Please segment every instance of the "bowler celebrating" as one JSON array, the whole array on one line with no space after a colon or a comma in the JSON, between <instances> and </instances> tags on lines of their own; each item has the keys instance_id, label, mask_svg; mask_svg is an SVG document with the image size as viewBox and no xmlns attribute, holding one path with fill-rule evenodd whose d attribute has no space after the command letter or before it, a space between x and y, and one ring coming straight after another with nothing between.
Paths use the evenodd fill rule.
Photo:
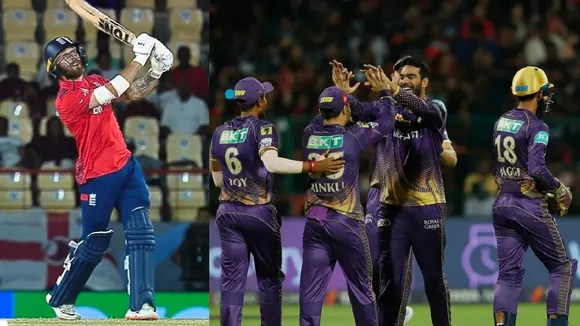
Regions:
<instances>
[{"instance_id":1,"label":"bowler celebrating","mask_svg":"<svg viewBox=\"0 0 580 326\"><path fill-rule=\"evenodd\" d=\"M562 216L566 214L571 202L572 196L568 188L551 174L544 163L549 137L549 128L541 118L552 102L550 90L553 86L542 69L529 66L519 70L513 78L511 90L518 100L518 107L503 114L495 124L493 132L493 171L500 190L493 208L493 223L497 242L499 271L494 299L494 321L496 326L515 326L517 311L524 274L523 262L526 250L530 247L549 272L549 288L546 300L548 326L567 326L571 295L578 261L568 257L566 248L558 230L555 214Z\"/></svg>"},{"instance_id":2,"label":"bowler celebrating","mask_svg":"<svg viewBox=\"0 0 580 326\"><path fill-rule=\"evenodd\" d=\"M336 173L345 165L342 160L331 158L321 160L295 161L278 156L278 134L273 124L261 118L266 109L267 103L266 94L273 90L272 83L262 83L251 76L238 81L234 89L234 97L243 114L219 126L213 134L210 153L212 176L216 186L221 187L220 200L216 221L221 243L221 326L240 326L242 319L242 309L249 262L249 254L253 254L260 293L260 301L262 325L281 326L281 300L284 275L281 269L282 255L280 228L280 217L271 203L274 198L274 173L287 174L314 173Z\"/></svg>"},{"instance_id":3,"label":"bowler celebrating","mask_svg":"<svg viewBox=\"0 0 580 326\"><path fill-rule=\"evenodd\" d=\"M76 180L79 185L82 215L82 235L78 243L70 241L71 251L64 263L64 270L46 299L60 319L72 320L82 318L73 308L78 295L109 246L113 230L108 228L113 208L118 209L125 231L127 254L124 262L127 273L130 306L125 317L129 319L142 320L158 319L154 302L154 286L155 236L149 216L150 199L148 189L141 168L126 146L113 111L112 101L142 99L153 89L162 73L170 69L173 63L173 55L163 44L145 33L136 38L133 48L135 58L122 72L110 81L97 75L83 76L87 62L87 56L82 46L66 37L58 37L50 41L43 51L48 73L59 80L60 87L56 101L56 108L63 123L73 135L77 144L78 156L76 167ZM136 79L137 73L151 57L151 69L144 77Z\"/></svg>"}]
</instances>

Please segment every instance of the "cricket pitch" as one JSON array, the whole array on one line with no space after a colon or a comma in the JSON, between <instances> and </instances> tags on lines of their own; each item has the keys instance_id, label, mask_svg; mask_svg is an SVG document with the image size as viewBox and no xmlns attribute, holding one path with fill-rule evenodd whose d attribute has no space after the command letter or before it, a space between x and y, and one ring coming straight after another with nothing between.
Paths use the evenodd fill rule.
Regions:
<instances>
[{"instance_id":1,"label":"cricket pitch","mask_svg":"<svg viewBox=\"0 0 580 326\"><path fill-rule=\"evenodd\" d=\"M42 318L19 318L17 319L0 320L0 326L33 326L31 325L38 326L42 325L53 326L91 325L130 325L135 326L152 324L161 326L166 325L179 325L202 326L209 326L209 320L193 319L162 319L155 321L134 321L122 319L91 319L72 321L67 321L50 318L52 319Z\"/></svg>"}]
</instances>

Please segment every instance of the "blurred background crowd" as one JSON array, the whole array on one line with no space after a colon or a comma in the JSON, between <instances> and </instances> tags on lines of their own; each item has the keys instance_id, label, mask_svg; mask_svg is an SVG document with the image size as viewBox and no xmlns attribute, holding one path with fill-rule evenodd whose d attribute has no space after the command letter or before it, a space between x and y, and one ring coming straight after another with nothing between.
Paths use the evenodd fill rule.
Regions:
<instances>
[{"instance_id":1,"label":"blurred background crowd","mask_svg":"<svg viewBox=\"0 0 580 326\"><path fill-rule=\"evenodd\" d=\"M403 55L421 56L433 69L427 95L445 102L449 113L447 124L448 133L458 154L458 165L452 169L444 169L448 215L475 216L490 216L496 189L490 166L493 124L500 114L512 108L514 104L510 91L511 79L517 70L527 65L535 65L545 70L551 82L556 85L555 105L545 119L550 127L550 141L547 159L550 170L571 188L573 193L580 191L579 157L580 133L578 107L574 99L580 92L580 59L575 55L579 49L580 17L580 0L522 1L478 0L424 0L418 1L360 0L283 0L275 1L257 0L250 3L241 2L215 7L212 13L210 75L210 119L212 128L239 113L234 102L225 98L225 91L231 88L240 77L249 76L273 82L276 90L268 98L270 110L266 117L276 123L280 137L280 152L282 156L302 160L301 141L303 129L317 111L317 99L321 91L332 83L328 62L333 59L341 61L357 74L356 79L361 82L364 78L357 70L365 63L380 64L390 74L394 62ZM277 206L282 215L301 216L306 182L306 176L277 176ZM361 198L365 199L368 186L368 170L361 170ZM361 100L371 100L377 96L362 86L355 95ZM580 214L580 196L575 196L569 213ZM368 165L368 154L361 166ZM217 197L212 188L211 200Z\"/></svg>"}]
</instances>

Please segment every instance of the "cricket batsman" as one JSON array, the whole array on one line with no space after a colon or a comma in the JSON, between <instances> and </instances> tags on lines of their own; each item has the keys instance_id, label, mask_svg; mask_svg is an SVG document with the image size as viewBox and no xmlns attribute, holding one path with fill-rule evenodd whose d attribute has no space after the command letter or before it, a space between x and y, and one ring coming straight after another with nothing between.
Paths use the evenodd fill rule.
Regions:
<instances>
[{"instance_id":1,"label":"cricket batsman","mask_svg":"<svg viewBox=\"0 0 580 326\"><path fill-rule=\"evenodd\" d=\"M552 99L552 87L544 71L536 67L529 66L519 70L513 78L511 89L512 93L518 99L518 107L502 115L495 124L493 132L493 171L500 190L493 208L493 220L498 252L499 273L494 298L494 326L515 326L518 307L524 274L523 259L529 246L548 271L550 282L546 300L548 326L567 326L571 295L578 261L568 257L566 248L558 230L555 215L564 216L569 208L572 198L570 190L550 173L546 166L545 158L549 137L549 128L542 119L542 115L549 110Z\"/></svg>"},{"instance_id":2,"label":"cricket batsman","mask_svg":"<svg viewBox=\"0 0 580 326\"><path fill-rule=\"evenodd\" d=\"M386 91L381 92L381 99L373 103L379 112L377 120L373 122L358 122L351 125L351 110L346 90L350 93L353 89L348 86L350 73L344 73L339 69L333 66L333 79L341 88L335 86L324 89L319 98L319 106L320 114L304 131L305 156L309 159L317 159L319 155L330 149L330 154L345 160L345 167L335 174L310 174L308 189L306 193L305 208L307 218L303 238L303 261L300 280L300 326L320 326L322 306L327 287L337 261L341 267L348 284L350 301L357 326L378 326L374 294L372 290L372 275L373 269L370 249L365 227L364 213L360 200L359 179L360 157L364 150L382 139L384 135L392 133L394 122L394 103ZM373 89L384 89L378 70L369 69L364 71L367 78L373 85Z\"/></svg>"},{"instance_id":3,"label":"cricket batsman","mask_svg":"<svg viewBox=\"0 0 580 326\"><path fill-rule=\"evenodd\" d=\"M110 102L142 99L153 89L162 73L170 69L173 63L173 55L161 42L146 34L140 34L133 45L134 59L124 70L110 81L98 75L84 76L88 56L82 46L66 37L58 37L48 42L44 50L44 58L48 73L59 81L60 86L56 101L56 108L63 123L73 135L77 144L78 158L75 177L79 186L82 215L82 234L79 243L70 242L71 251L64 263L64 269L52 291L47 295L46 300L60 319L74 320L82 318L75 310L74 305L78 295L109 246L114 231L108 228L113 208L117 209L124 227L127 253L124 264L127 275L130 306L125 318L137 320L153 320L158 319L154 302L154 287L155 235L149 216L150 199L143 172L139 164L127 148ZM144 77L136 79L137 73L151 59L151 67Z\"/></svg>"},{"instance_id":4,"label":"cricket batsman","mask_svg":"<svg viewBox=\"0 0 580 326\"><path fill-rule=\"evenodd\" d=\"M220 234L221 248L221 326L240 326L242 321L242 309L249 262L249 254L253 254L260 295L261 325L281 326L281 310L282 284L284 277L282 270L282 251L280 230L281 220L272 203L274 196L274 173L285 174L316 173L338 173L344 165L343 159L329 158L318 161L313 160L301 161L290 160L278 156L278 134L275 127L271 122L261 119L266 110L267 104L266 94L273 90L272 84L267 82L263 83L252 77L248 77L239 81L234 88L234 99L240 107L241 115L219 126L213 134L210 153L212 177L216 186L221 188L219 207L216 214L216 225Z\"/></svg>"}]
</instances>

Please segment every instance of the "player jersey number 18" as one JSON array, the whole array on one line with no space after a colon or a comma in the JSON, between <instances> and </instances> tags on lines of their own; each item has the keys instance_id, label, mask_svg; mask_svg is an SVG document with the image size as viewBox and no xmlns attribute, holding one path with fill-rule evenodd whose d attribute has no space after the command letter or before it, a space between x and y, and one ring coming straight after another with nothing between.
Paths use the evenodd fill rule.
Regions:
<instances>
[{"instance_id":1,"label":"player jersey number 18","mask_svg":"<svg viewBox=\"0 0 580 326\"><path fill-rule=\"evenodd\" d=\"M502 163L507 162L514 165L517 161L517 156L515 152L515 147L516 143L514 138L511 136L505 136L502 140L502 135L498 135L494 141L497 151L498 161Z\"/></svg>"}]
</instances>

